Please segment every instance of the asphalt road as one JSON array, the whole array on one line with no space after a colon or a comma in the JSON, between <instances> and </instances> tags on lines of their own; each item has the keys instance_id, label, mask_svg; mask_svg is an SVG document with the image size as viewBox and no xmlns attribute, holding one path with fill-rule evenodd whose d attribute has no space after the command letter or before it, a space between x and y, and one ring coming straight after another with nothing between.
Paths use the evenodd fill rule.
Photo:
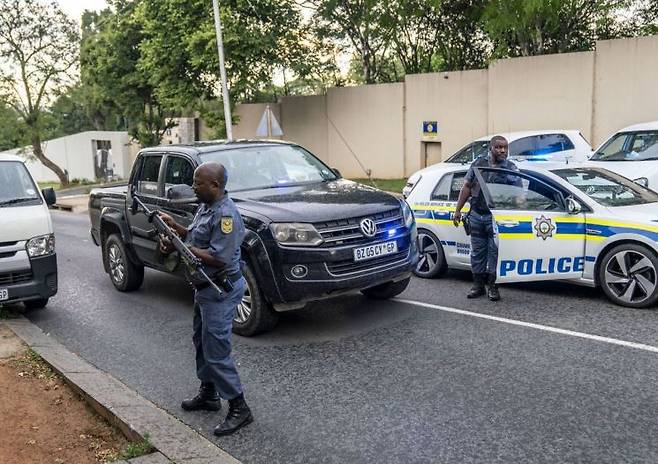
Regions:
<instances>
[{"instance_id":1,"label":"asphalt road","mask_svg":"<svg viewBox=\"0 0 658 464\"><path fill-rule=\"evenodd\" d=\"M144 287L135 293L117 293L101 266L100 249L89 240L87 216L54 211L61 289L45 310L28 313L29 319L73 350L176 416L246 463L430 463L658 463L658 352L524 326L395 301L375 302L357 295L313 305L309 310L284 313L276 330L253 339L234 337L234 352L256 422L233 436L217 439L210 432L221 419L219 414L182 412L179 400L197 391L191 337L192 292L185 282L160 273L147 272ZM612 306L596 290L555 283L502 286L502 302L469 301L463 296L470 286L468 273L452 273L440 280L415 280L400 298L658 347L658 311L634 310Z\"/></svg>"}]
</instances>

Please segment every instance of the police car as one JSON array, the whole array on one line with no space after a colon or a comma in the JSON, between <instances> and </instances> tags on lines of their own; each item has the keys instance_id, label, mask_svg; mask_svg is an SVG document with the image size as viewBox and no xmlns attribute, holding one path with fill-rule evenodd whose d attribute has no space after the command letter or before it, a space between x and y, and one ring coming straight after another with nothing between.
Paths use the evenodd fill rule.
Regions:
<instances>
[{"instance_id":1,"label":"police car","mask_svg":"<svg viewBox=\"0 0 658 464\"><path fill-rule=\"evenodd\" d=\"M576 130L535 130L533 131L518 131L498 134L506 138L509 144L509 152L508 159L517 162L525 161L532 162L560 162L564 161L585 162L592 153L592 148L580 132ZM402 192L406 198L418 181L426 172L441 168L444 163L469 164L480 155L487 154L489 147L489 143L493 135L489 135L477 139L462 148L443 162L429 166L410 176Z\"/></svg>"},{"instance_id":2,"label":"police car","mask_svg":"<svg viewBox=\"0 0 658 464\"><path fill-rule=\"evenodd\" d=\"M499 247L498 278L499 283L550 280L563 280L594 287L599 286L608 298L616 304L638 308L652 306L658 299L658 193L602 168L575 164L541 164L524 163L519 172L506 171L508 178L517 177L522 181L503 184L486 182L482 174L494 168L481 168L475 171L494 217ZM452 218L468 166L446 164L426 173L411 192L407 200L414 212L417 224L420 259L414 271L417 276L427 278L439 276L449 268L470 269L470 239L462 226L454 227ZM468 212L468 203L462 211Z\"/></svg>"},{"instance_id":3,"label":"police car","mask_svg":"<svg viewBox=\"0 0 658 464\"><path fill-rule=\"evenodd\" d=\"M637 124L621 129L602 144L590 158L589 165L600 167L616 172L654 190L658 190L658 121Z\"/></svg>"}]
</instances>

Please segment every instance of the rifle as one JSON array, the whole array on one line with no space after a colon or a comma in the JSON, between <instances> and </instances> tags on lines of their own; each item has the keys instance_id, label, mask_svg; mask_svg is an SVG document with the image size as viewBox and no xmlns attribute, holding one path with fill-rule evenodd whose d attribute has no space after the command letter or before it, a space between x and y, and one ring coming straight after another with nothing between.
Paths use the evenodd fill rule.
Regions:
<instances>
[{"instance_id":1,"label":"rifle","mask_svg":"<svg viewBox=\"0 0 658 464\"><path fill-rule=\"evenodd\" d=\"M211 286L221 295L223 292L211 278L207 274L203 268L202 261L190 251L175 231L165 223L156 210L150 210L138 197L133 187L131 191L132 200L132 204L129 210L134 216L140 209L146 215L148 222L153 224L158 232L168 238L178 253L191 274L198 272L207 282Z\"/></svg>"}]
</instances>

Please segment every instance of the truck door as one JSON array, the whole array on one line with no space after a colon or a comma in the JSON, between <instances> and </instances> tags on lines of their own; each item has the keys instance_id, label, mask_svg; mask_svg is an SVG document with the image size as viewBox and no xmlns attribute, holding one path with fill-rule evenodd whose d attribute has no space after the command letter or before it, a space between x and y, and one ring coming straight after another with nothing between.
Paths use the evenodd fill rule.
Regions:
<instances>
[{"instance_id":1,"label":"truck door","mask_svg":"<svg viewBox=\"0 0 658 464\"><path fill-rule=\"evenodd\" d=\"M493 214L497 233L499 251L498 262L498 282L508 282L567 279L581 277L585 266L585 214L580 211L572 214L567 211L567 203L561 190L546 180L529 174L493 168L479 168L476 173L489 207Z\"/></svg>"},{"instance_id":2,"label":"truck door","mask_svg":"<svg viewBox=\"0 0 658 464\"><path fill-rule=\"evenodd\" d=\"M162 185L159 181L164 167L162 154L148 154L140 156L131 183L142 202L150 209L161 209L164 202ZM126 216L131 233L133 248L141 260L152 265L156 265L157 232L152 224L148 222L148 218L141 211L133 214L127 209ZM129 188L126 201L128 208L132 203L132 193Z\"/></svg>"},{"instance_id":3,"label":"truck door","mask_svg":"<svg viewBox=\"0 0 658 464\"><path fill-rule=\"evenodd\" d=\"M183 156L168 154L165 161L164 180L165 201L163 205L162 210L173 217L178 223L187 226L191 223L198 208L199 204L191 188L193 183L194 166L190 160ZM195 201L185 201L193 197Z\"/></svg>"}]
</instances>

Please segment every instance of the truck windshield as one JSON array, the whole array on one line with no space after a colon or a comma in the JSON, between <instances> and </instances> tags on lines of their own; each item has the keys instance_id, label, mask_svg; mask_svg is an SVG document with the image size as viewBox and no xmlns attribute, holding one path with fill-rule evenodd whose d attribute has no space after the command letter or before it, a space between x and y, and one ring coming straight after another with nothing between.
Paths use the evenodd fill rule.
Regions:
<instances>
[{"instance_id":1,"label":"truck windshield","mask_svg":"<svg viewBox=\"0 0 658 464\"><path fill-rule=\"evenodd\" d=\"M558 169L552 171L597 202L606 206L622 206L639 205L658 202L658 194L608 170L589 168L573 168L571 169Z\"/></svg>"},{"instance_id":2,"label":"truck windshield","mask_svg":"<svg viewBox=\"0 0 658 464\"><path fill-rule=\"evenodd\" d=\"M41 203L41 199L29 173L27 169L23 163L16 161L0 161L0 207Z\"/></svg>"},{"instance_id":3,"label":"truck windshield","mask_svg":"<svg viewBox=\"0 0 658 464\"><path fill-rule=\"evenodd\" d=\"M334 180L338 177L327 166L314 156L300 147L288 145L263 145L257 146L218 151L201 155L202 161L215 161L224 165L228 174L227 190L234 191L281 187Z\"/></svg>"}]
</instances>

